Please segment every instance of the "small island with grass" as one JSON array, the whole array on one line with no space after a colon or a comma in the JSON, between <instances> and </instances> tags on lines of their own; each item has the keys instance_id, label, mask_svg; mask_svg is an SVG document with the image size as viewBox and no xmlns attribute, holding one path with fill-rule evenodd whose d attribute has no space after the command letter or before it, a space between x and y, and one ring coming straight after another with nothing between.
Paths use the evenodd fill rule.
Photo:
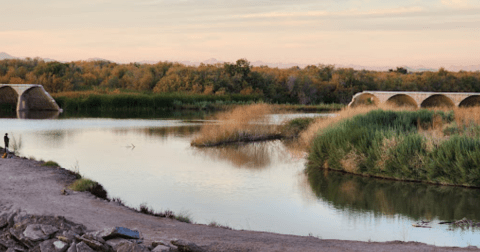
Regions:
<instances>
[{"instance_id":1,"label":"small island with grass","mask_svg":"<svg viewBox=\"0 0 480 252\"><path fill-rule=\"evenodd\" d=\"M259 103L245 106L239 106L229 111L218 113L215 117L215 122L204 125L196 138L192 140L191 145L198 147L209 147L228 144L283 139L294 138L299 136L300 132L307 128L309 124L316 120L313 118L298 118L285 121L280 124L274 123L269 115L273 114L278 110L275 106L263 103Z\"/></svg>"}]
</instances>

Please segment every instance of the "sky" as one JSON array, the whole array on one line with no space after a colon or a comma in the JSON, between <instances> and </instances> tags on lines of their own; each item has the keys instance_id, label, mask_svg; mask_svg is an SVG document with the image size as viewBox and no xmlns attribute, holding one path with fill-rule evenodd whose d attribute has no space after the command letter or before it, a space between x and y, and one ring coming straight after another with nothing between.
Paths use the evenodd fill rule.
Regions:
<instances>
[{"instance_id":1,"label":"sky","mask_svg":"<svg viewBox=\"0 0 480 252\"><path fill-rule=\"evenodd\" d=\"M417 66L438 67L456 65L480 65L480 0L405 0L401 1L381 0L178 0L4 0L0 0L0 50L16 57L39 57L65 61L85 60L91 58L101 58L123 63L145 61L203 61L211 58L232 63L243 57L251 62L257 61L308 64L321 64L377 66Z\"/></svg>"}]
</instances>

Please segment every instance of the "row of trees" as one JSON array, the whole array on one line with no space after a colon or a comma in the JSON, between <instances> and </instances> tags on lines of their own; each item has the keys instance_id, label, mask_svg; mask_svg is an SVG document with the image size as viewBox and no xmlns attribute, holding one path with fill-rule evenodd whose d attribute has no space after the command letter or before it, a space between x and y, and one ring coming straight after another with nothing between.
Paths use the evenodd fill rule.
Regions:
<instances>
[{"instance_id":1,"label":"row of trees","mask_svg":"<svg viewBox=\"0 0 480 252\"><path fill-rule=\"evenodd\" d=\"M23 60L17 59L4 60L0 61L0 83L29 83L42 84L46 90L52 93L71 91L81 91L97 89L109 89L130 90L144 92L162 93L179 92L197 94L256 94L263 95L264 99L271 102L286 103L315 104L320 103L348 103L351 99L352 95L363 90L406 91L480 92L480 72L449 72L442 69L436 72L407 73L400 68L396 71L382 72L363 70L359 71L348 68L336 68L332 65L311 65L304 68L294 67L287 69L272 68L264 66L254 67L245 59L240 59L233 63L209 65L202 64L197 67L169 62L159 62L155 64L141 64L137 63L119 64L106 61L79 61L67 63L55 62L46 62L38 58L32 59L28 58Z\"/></svg>"}]
</instances>

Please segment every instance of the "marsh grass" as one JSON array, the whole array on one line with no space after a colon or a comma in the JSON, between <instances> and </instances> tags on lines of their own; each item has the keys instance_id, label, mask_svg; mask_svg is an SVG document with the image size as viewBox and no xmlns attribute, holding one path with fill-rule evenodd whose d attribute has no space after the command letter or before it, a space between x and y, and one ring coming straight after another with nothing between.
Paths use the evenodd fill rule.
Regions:
<instances>
[{"instance_id":1,"label":"marsh grass","mask_svg":"<svg viewBox=\"0 0 480 252\"><path fill-rule=\"evenodd\" d=\"M54 161L50 161L52 160L48 161L47 161L42 164L42 166L47 166L56 167L60 167L60 165Z\"/></svg>"},{"instance_id":2,"label":"marsh grass","mask_svg":"<svg viewBox=\"0 0 480 252\"><path fill-rule=\"evenodd\" d=\"M281 125L280 129L282 136L287 137L297 137L299 136L301 132L305 131L311 124L315 122L316 119L311 117L306 117L304 118L296 118L285 122Z\"/></svg>"},{"instance_id":3,"label":"marsh grass","mask_svg":"<svg viewBox=\"0 0 480 252\"><path fill-rule=\"evenodd\" d=\"M175 219L181 222L190 223L192 223L192 219L189 213L187 212L183 212L178 214L174 214L173 211L169 210L162 211L158 212L153 209L153 208L149 207L146 203L142 203L138 208L132 208L137 212L138 212L149 215L159 217L166 218ZM124 202L122 201L118 198L114 198L113 201L125 206Z\"/></svg>"},{"instance_id":4,"label":"marsh grass","mask_svg":"<svg viewBox=\"0 0 480 252\"><path fill-rule=\"evenodd\" d=\"M198 136L190 143L194 146L212 146L235 142L243 142L272 139L280 137L278 126L271 123L267 115L273 113L273 106L263 103L261 103L243 106L238 106L230 111L219 113L216 115L215 119L219 121L218 123L204 125L200 131Z\"/></svg>"},{"instance_id":5,"label":"marsh grass","mask_svg":"<svg viewBox=\"0 0 480 252\"><path fill-rule=\"evenodd\" d=\"M480 133L478 108L454 109L453 112L440 109L400 111L360 108L350 112L344 110L338 117L316 123L316 134L312 134L307 172L317 172L318 168L338 170L361 175L415 181L423 181L431 183L480 187Z\"/></svg>"},{"instance_id":6,"label":"marsh grass","mask_svg":"<svg viewBox=\"0 0 480 252\"><path fill-rule=\"evenodd\" d=\"M147 110L152 111L170 109L209 109L226 106L232 104L244 104L261 100L263 96L257 95L243 95L239 94L223 95L202 95L183 93L149 94L143 93L129 93L107 92L105 93L92 91L86 92L71 92L51 94L59 106L68 111L140 111Z\"/></svg>"},{"instance_id":7,"label":"marsh grass","mask_svg":"<svg viewBox=\"0 0 480 252\"><path fill-rule=\"evenodd\" d=\"M234 229L228 226L229 225L224 225L220 224L215 221L211 221L208 225L210 227L224 228L225 229L232 230Z\"/></svg>"},{"instance_id":8,"label":"marsh grass","mask_svg":"<svg viewBox=\"0 0 480 252\"><path fill-rule=\"evenodd\" d=\"M87 178L82 178L75 180L69 187L71 190L83 192L83 191L87 191L91 193L95 196L102 199L109 200L108 197L107 193L103 187L102 185L97 182Z\"/></svg>"},{"instance_id":9,"label":"marsh grass","mask_svg":"<svg viewBox=\"0 0 480 252\"><path fill-rule=\"evenodd\" d=\"M9 148L15 155L19 155L22 148L22 139L21 134L18 138L18 141L12 132L11 134L10 132L10 148Z\"/></svg>"}]
</instances>

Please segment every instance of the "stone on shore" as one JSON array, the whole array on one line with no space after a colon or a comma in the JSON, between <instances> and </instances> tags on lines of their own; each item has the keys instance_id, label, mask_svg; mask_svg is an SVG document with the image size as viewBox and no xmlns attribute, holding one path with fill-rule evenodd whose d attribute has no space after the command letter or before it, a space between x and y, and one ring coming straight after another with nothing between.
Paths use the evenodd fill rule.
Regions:
<instances>
[{"instance_id":1,"label":"stone on shore","mask_svg":"<svg viewBox=\"0 0 480 252\"><path fill-rule=\"evenodd\" d=\"M122 243L117 249L116 252L149 252L149 250L144 246L143 245L132 242Z\"/></svg>"},{"instance_id":2,"label":"stone on shore","mask_svg":"<svg viewBox=\"0 0 480 252\"><path fill-rule=\"evenodd\" d=\"M101 237L106 240L108 240L114 238L138 239L140 238L140 234L138 231L129 229L124 227L115 227L113 228L108 228L98 232L97 233L96 235Z\"/></svg>"},{"instance_id":3,"label":"stone on shore","mask_svg":"<svg viewBox=\"0 0 480 252\"><path fill-rule=\"evenodd\" d=\"M171 243L176 246L177 246L179 251L190 252L206 252L204 249L192 242L190 242L183 240L172 240Z\"/></svg>"},{"instance_id":4,"label":"stone on shore","mask_svg":"<svg viewBox=\"0 0 480 252\"><path fill-rule=\"evenodd\" d=\"M82 241L83 242L81 242L77 244L76 245L76 251L79 252L94 252L94 250L87 245L87 244Z\"/></svg>"}]
</instances>

